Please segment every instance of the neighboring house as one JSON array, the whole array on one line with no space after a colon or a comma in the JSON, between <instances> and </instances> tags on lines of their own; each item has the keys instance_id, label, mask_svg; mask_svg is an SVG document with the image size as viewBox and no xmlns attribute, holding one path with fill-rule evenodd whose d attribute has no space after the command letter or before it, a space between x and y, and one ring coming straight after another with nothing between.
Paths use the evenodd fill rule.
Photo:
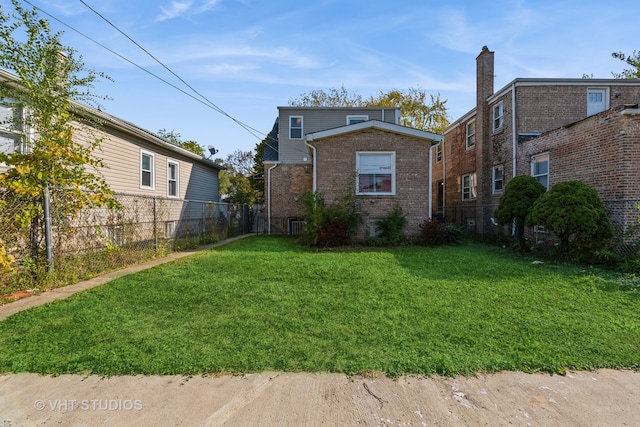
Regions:
<instances>
[{"instance_id":1,"label":"neighboring house","mask_svg":"<svg viewBox=\"0 0 640 427\"><path fill-rule=\"evenodd\" d=\"M433 174L433 216L484 234L496 232L493 215L505 186L514 175L532 175L548 188L559 182L577 179L597 189L604 200L637 199L640 195L637 183L640 152L634 147L639 145L637 104L640 100L640 80L608 79L566 79L518 78L494 93L494 54L485 46L477 59L477 92L476 107L452 123L444 132L444 141L437 147L432 166Z\"/></svg>"},{"instance_id":2,"label":"neighboring house","mask_svg":"<svg viewBox=\"0 0 640 427\"><path fill-rule=\"evenodd\" d=\"M185 203L183 199L202 202L219 202L219 185L218 176L221 166L179 146L170 143L156 135L131 123L94 108L75 103L76 114L90 120L83 123L73 122L75 129L73 137L78 144L101 138L100 146L94 153L95 157L101 159L106 167L89 171L102 176L113 191L142 197L135 208L118 213L116 220L97 220L111 228L120 227L123 222L134 223L137 217L141 217L149 211L153 213L153 218L164 223L160 237L173 237L178 232L177 227L195 227L194 222L203 220L203 203ZM16 151L29 152L29 144L21 142L20 134L29 133L27 140L34 137L29 129L17 129L8 123L8 119L24 113L23 108L6 106L0 99L0 151L7 153ZM159 234L154 229L138 234L140 239ZM0 79L11 80L17 77L0 69ZM161 200L164 205L160 207L154 200ZM7 167L0 163L0 171ZM217 211L207 215L220 215Z\"/></svg>"},{"instance_id":3,"label":"neighboring house","mask_svg":"<svg viewBox=\"0 0 640 427\"><path fill-rule=\"evenodd\" d=\"M300 202L304 193L316 191L323 193L328 203L349 194L357 198L366 222L356 237L363 239L375 233L374 221L389 214L396 204L401 207L407 219L407 235L418 235L420 223L429 217L429 182L428 167L431 146L441 141L442 136L398 125L400 113L398 108L345 108L279 107L278 139L269 144L264 157L266 180L266 198L268 231L275 233L296 234L302 229L304 210Z\"/></svg>"},{"instance_id":4,"label":"neighboring house","mask_svg":"<svg viewBox=\"0 0 640 427\"><path fill-rule=\"evenodd\" d=\"M131 123L94 108L76 103L77 113L92 120L82 124L72 123L76 129L73 137L80 143L98 138L102 141L94 156L103 160L105 168L92 172L103 176L113 191L139 195L212 201L219 201L218 176L221 166L181 147L171 144L158 136ZM7 153L16 151L29 152L29 147L21 142L20 134L25 132L30 133L30 129L18 129L8 122L10 118L24 113L23 108L12 108L0 102L0 151ZM0 69L0 80L12 80L17 78L12 74ZM92 126L93 121L99 125ZM0 163L0 171L4 167Z\"/></svg>"}]
</instances>

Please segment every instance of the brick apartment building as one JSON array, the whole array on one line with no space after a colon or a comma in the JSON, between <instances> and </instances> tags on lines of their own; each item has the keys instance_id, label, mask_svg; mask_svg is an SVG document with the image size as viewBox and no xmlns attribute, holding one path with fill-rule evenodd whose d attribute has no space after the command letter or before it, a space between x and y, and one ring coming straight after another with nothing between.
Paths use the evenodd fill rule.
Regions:
<instances>
[{"instance_id":1,"label":"brick apartment building","mask_svg":"<svg viewBox=\"0 0 640 427\"><path fill-rule=\"evenodd\" d=\"M465 227L481 234L490 234L497 230L493 216L506 183L515 175L532 175L548 188L559 182L576 179L583 181L597 190L611 211L617 211L611 218L622 225L631 220L630 208L640 203L640 190L638 186L640 154L640 79L562 79L518 78L494 92L494 53L485 46L477 58L477 92L476 107L452 123L444 132L444 141L437 147L433 162L433 216Z\"/></svg>"}]
</instances>

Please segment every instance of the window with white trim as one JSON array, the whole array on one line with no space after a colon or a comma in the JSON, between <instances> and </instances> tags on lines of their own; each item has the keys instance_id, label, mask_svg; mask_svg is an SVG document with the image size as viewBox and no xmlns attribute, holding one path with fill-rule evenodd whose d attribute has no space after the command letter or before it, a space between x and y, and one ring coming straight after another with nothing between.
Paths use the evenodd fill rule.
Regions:
<instances>
[{"instance_id":1,"label":"window with white trim","mask_svg":"<svg viewBox=\"0 0 640 427\"><path fill-rule=\"evenodd\" d=\"M367 121L369 120L369 116L367 115L347 115L346 125L350 125Z\"/></svg>"},{"instance_id":2,"label":"window with white trim","mask_svg":"<svg viewBox=\"0 0 640 427\"><path fill-rule=\"evenodd\" d=\"M504 185L504 169L503 165L499 165L492 168L492 194L502 194Z\"/></svg>"},{"instance_id":3,"label":"window with white trim","mask_svg":"<svg viewBox=\"0 0 640 427\"><path fill-rule=\"evenodd\" d=\"M303 139L303 116L290 116L289 119L290 120L289 137L291 139Z\"/></svg>"},{"instance_id":4,"label":"window with white trim","mask_svg":"<svg viewBox=\"0 0 640 427\"><path fill-rule=\"evenodd\" d=\"M155 189L155 172L155 154L147 151L141 150L140 163L140 187L146 189Z\"/></svg>"},{"instance_id":5,"label":"window with white trim","mask_svg":"<svg viewBox=\"0 0 640 427\"><path fill-rule=\"evenodd\" d=\"M31 152L27 143L28 135L24 135L23 131L24 111L21 105L10 99L5 99L0 100L0 152L7 154L11 154L16 152L21 153L26 153Z\"/></svg>"},{"instance_id":6,"label":"window with white trim","mask_svg":"<svg viewBox=\"0 0 640 427\"><path fill-rule=\"evenodd\" d=\"M537 155L532 157L531 168L531 175L547 189L549 189L549 156L548 152L543 154Z\"/></svg>"},{"instance_id":7,"label":"window with white trim","mask_svg":"<svg viewBox=\"0 0 640 427\"><path fill-rule=\"evenodd\" d=\"M391 195L395 194L395 152L356 152L356 159L357 183L357 194L362 195Z\"/></svg>"},{"instance_id":8,"label":"window with white trim","mask_svg":"<svg viewBox=\"0 0 640 427\"><path fill-rule=\"evenodd\" d=\"M179 197L179 162L171 160L167 160L167 195L170 197Z\"/></svg>"},{"instance_id":9,"label":"window with white trim","mask_svg":"<svg viewBox=\"0 0 640 427\"><path fill-rule=\"evenodd\" d=\"M475 121L472 121L466 124L466 149L474 148L475 144Z\"/></svg>"},{"instance_id":10,"label":"window with white trim","mask_svg":"<svg viewBox=\"0 0 640 427\"><path fill-rule=\"evenodd\" d=\"M495 131L499 130L503 127L504 111L504 106L503 102L501 102L496 105L492 108L493 114L493 124L492 128L494 132Z\"/></svg>"},{"instance_id":11,"label":"window with white trim","mask_svg":"<svg viewBox=\"0 0 640 427\"><path fill-rule=\"evenodd\" d=\"M472 174L463 175L461 181L461 186L462 200L475 200L477 193L476 181L477 181L475 172Z\"/></svg>"},{"instance_id":12,"label":"window with white trim","mask_svg":"<svg viewBox=\"0 0 640 427\"><path fill-rule=\"evenodd\" d=\"M442 142L438 142L436 146L436 163L440 163L442 160L443 151L442 150Z\"/></svg>"}]
</instances>

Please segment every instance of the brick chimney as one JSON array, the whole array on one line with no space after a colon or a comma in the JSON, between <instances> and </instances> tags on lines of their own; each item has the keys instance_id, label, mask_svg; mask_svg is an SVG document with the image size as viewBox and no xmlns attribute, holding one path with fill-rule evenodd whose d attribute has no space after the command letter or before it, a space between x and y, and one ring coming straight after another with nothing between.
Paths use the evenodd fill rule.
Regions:
<instances>
[{"instance_id":1,"label":"brick chimney","mask_svg":"<svg viewBox=\"0 0 640 427\"><path fill-rule=\"evenodd\" d=\"M484 103L489 96L493 95L494 91L494 52L489 50L487 46L483 46L482 50L476 59L477 65L477 105Z\"/></svg>"},{"instance_id":2,"label":"brick chimney","mask_svg":"<svg viewBox=\"0 0 640 427\"><path fill-rule=\"evenodd\" d=\"M490 204L491 186L491 165L489 164L491 156L491 112L487 100L494 92L494 52L490 51L487 46L483 46L481 52L476 59L477 80L475 133L476 137L476 172L478 193L477 204L476 221L477 231L483 235L492 213L484 212L482 206Z\"/></svg>"}]
</instances>

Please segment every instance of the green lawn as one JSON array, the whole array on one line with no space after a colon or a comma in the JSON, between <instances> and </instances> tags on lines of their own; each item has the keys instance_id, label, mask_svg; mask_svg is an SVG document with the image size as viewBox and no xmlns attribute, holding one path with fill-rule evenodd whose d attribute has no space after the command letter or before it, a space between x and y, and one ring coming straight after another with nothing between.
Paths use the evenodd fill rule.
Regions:
<instances>
[{"instance_id":1,"label":"green lawn","mask_svg":"<svg viewBox=\"0 0 640 427\"><path fill-rule=\"evenodd\" d=\"M638 280L577 267L549 264L538 265L498 248L472 244L434 248L415 247L338 250L323 252L304 249L288 238L263 236L249 238L123 278L64 300L16 314L0 324L0 372L30 371L51 374L86 372L105 375L229 373L267 371L322 371L352 373L383 372L394 377L401 374L468 374L480 371L514 370L560 372L565 369L640 368L640 291Z\"/></svg>"}]
</instances>

